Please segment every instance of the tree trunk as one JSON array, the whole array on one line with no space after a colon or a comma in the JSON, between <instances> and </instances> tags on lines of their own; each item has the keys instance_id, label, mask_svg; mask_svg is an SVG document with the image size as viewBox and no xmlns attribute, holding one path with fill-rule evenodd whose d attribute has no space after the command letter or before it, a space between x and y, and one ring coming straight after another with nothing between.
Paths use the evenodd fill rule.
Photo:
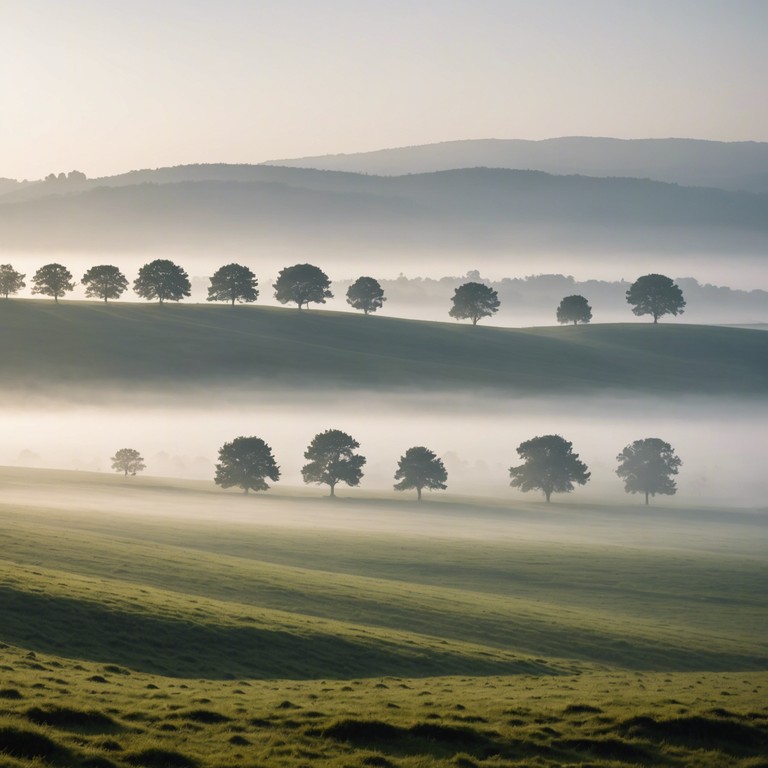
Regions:
<instances>
[{"instance_id":1,"label":"tree trunk","mask_svg":"<svg viewBox=\"0 0 768 768\"><path fill-rule=\"evenodd\" d=\"M550 501L551 491L549 491L545 490L544 493L545 491L546 502L549 503L550 503Z\"/></svg>"},{"instance_id":2,"label":"tree trunk","mask_svg":"<svg viewBox=\"0 0 768 768\"><path fill-rule=\"evenodd\" d=\"M422 491L421 487L417 487L417 497L418 501L421 501L422 499Z\"/></svg>"},{"instance_id":3,"label":"tree trunk","mask_svg":"<svg viewBox=\"0 0 768 768\"><path fill-rule=\"evenodd\" d=\"M645 493L645 505L647 506L649 503L649 494L647 490Z\"/></svg>"},{"instance_id":4,"label":"tree trunk","mask_svg":"<svg viewBox=\"0 0 768 768\"><path fill-rule=\"evenodd\" d=\"M335 483L330 483L330 495L331 497L335 497Z\"/></svg>"},{"instance_id":5,"label":"tree trunk","mask_svg":"<svg viewBox=\"0 0 768 768\"><path fill-rule=\"evenodd\" d=\"M231 305L234 307L236 299L236 297L233 297L231 301Z\"/></svg>"},{"instance_id":6,"label":"tree trunk","mask_svg":"<svg viewBox=\"0 0 768 768\"><path fill-rule=\"evenodd\" d=\"M472 318L473 327L474 326L477 324L479 318Z\"/></svg>"},{"instance_id":7,"label":"tree trunk","mask_svg":"<svg viewBox=\"0 0 768 768\"><path fill-rule=\"evenodd\" d=\"M56 304L58 304L58 296L55 292L54 294L54 299Z\"/></svg>"},{"instance_id":8,"label":"tree trunk","mask_svg":"<svg viewBox=\"0 0 768 768\"><path fill-rule=\"evenodd\" d=\"M128 470L126 467L124 470L124 476L128 477Z\"/></svg>"}]
</instances>

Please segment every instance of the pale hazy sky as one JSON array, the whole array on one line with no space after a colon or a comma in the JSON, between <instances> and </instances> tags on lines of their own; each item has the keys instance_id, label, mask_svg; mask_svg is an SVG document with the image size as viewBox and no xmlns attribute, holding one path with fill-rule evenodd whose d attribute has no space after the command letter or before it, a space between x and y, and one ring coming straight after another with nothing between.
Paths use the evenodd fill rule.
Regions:
<instances>
[{"instance_id":1,"label":"pale hazy sky","mask_svg":"<svg viewBox=\"0 0 768 768\"><path fill-rule=\"evenodd\" d=\"M0 177L39 178L52 171L79 169L93 177L138 168L198 162L259 162L275 158L373 149L466 138L544 138L568 135L599 135L625 138L678 136L724 140L768 140L768 0L0 0Z\"/></svg>"}]
</instances>

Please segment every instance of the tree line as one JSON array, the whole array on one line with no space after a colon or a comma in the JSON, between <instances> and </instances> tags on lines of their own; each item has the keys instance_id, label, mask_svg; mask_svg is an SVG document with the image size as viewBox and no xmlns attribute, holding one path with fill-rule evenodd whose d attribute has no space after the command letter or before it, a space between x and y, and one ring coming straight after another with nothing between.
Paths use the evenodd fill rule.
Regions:
<instances>
[{"instance_id":1,"label":"tree line","mask_svg":"<svg viewBox=\"0 0 768 768\"><path fill-rule=\"evenodd\" d=\"M591 476L587 466L572 449L572 443L557 435L536 436L520 444L516 450L523 463L509 468L510 485L524 491L542 491L548 504L552 494L572 492L574 484L585 485ZM616 458L618 465L616 473L624 482L625 492L644 494L646 506L654 495L675 495L677 488L674 478L682 463L670 444L658 438L644 438L625 446ZM356 452L360 445L353 437L338 429L330 429L315 435L303 455L307 462L301 471L304 483L327 485L333 498L337 484L359 486L367 458ZM270 446L262 438L241 436L223 445L219 450L214 482L224 488L237 487L245 492L268 490L267 479L277 483L281 474ZM393 489L400 491L415 490L420 502L423 490L446 490L448 475L442 460L431 450L422 445L407 449L398 461ZM113 470L134 476L146 468L140 453L133 448L122 448L111 458Z\"/></svg>"},{"instance_id":2,"label":"tree line","mask_svg":"<svg viewBox=\"0 0 768 768\"><path fill-rule=\"evenodd\" d=\"M626 293L626 299L636 316L651 315L655 324L665 314L682 315L686 303L681 290L668 276L650 273L637 279ZM317 266L310 264L298 264L282 269L273 285L275 299L283 304L295 303L300 310L312 303L322 304L333 297L328 276ZM191 295L191 285L187 271L168 259L157 259L141 267L132 288L139 297L162 304L167 301L179 301ZM257 277L248 267L234 263L220 267L210 278L207 301L255 303L259 294ZM469 281L455 289L448 315L459 320L469 319L474 326L482 319L494 315L500 307L497 291L485 284ZM99 265L89 268L80 280L88 297L107 301L118 299L129 288L129 281L115 265ZM56 303L75 287L74 277L62 264L50 263L37 270L32 279L32 293L52 297ZM380 309L386 300L382 287L374 277L361 276L347 289L347 304L367 315ZM592 320L592 310L586 298L580 295L563 297L556 311L556 320L562 324L586 324ZM0 265L0 292L6 299L26 286L25 275L17 271L9 264Z\"/></svg>"}]
</instances>

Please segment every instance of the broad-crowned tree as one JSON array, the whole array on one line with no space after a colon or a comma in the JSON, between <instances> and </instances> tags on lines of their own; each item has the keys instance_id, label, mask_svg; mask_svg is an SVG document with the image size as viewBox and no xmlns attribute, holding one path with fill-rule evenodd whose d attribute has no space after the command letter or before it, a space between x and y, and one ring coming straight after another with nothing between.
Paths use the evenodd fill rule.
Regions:
<instances>
[{"instance_id":1,"label":"broad-crowned tree","mask_svg":"<svg viewBox=\"0 0 768 768\"><path fill-rule=\"evenodd\" d=\"M247 266L232 263L219 268L210 279L207 301L228 301L234 306L237 301L249 303L257 300L259 292L257 288L258 282L253 272Z\"/></svg>"},{"instance_id":2,"label":"broad-crowned tree","mask_svg":"<svg viewBox=\"0 0 768 768\"><path fill-rule=\"evenodd\" d=\"M626 293L627 302L632 306L632 310L635 315L652 315L654 323L657 323L659 318L666 314L678 315L683 313L686 304L682 291L669 277L658 274L648 274L637 279Z\"/></svg>"},{"instance_id":3,"label":"broad-crowned tree","mask_svg":"<svg viewBox=\"0 0 768 768\"><path fill-rule=\"evenodd\" d=\"M141 267L137 278L134 282L134 291L141 297L150 300L158 299L161 304L167 301L179 301L183 298L190 296L191 286L188 276L185 270L171 261L164 259L157 259Z\"/></svg>"},{"instance_id":4,"label":"broad-crowned tree","mask_svg":"<svg viewBox=\"0 0 768 768\"><path fill-rule=\"evenodd\" d=\"M379 282L375 278L363 276L357 279L347 290L347 303L355 309L363 311L366 315L381 308L386 300L384 296L384 292Z\"/></svg>"},{"instance_id":5,"label":"broad-crowned tree","mask_svg":"<svg viewBox=\"0 0 768 768\"><path fill-rule=\"evenodd\" d=\"M491 316L497 312L500 305L496 291L485 284L474 282L468 282L456 288L452 300L453 305L448 314L457 319L471 319L475 326L480 318Z\"/></svg>"},{"instance_id":6,"label":"broad-crowned tree","mask_svg":"<svg viewBox=\"0 0 768 768\"><path fill-rule=\"evenodd\" d=\"M394 484L394 489L400 491L416 488L418 501L422 499L422 491L425 487L430 490L446 490L447 472L441 459L437 457L435 453L427 448L422 446L409 448L398 462L398 467L394 477L401 482Z\"/></svg>"},{"instance_id":7,"label":"broad-crowned tree","mask_svg":"<svg viewBox=\"0 0 768 768\"><path fill-rule=\"evenodd\" d=\"M143 458L137 450L130 448L122 448L117 451L115 455L111 458L113 469L118 472L123 472L125 476L129 475L134 476L146 468Z\"/></svg>"},{"instance_id":8,"label":"broad-crowned tree","mask_svg":"<svg viewBox=\"0 0 768 768\"><path fill-rule=\"evenodd\" d=\"M37 270L33 277L33 286L32 293L45 295L53 297L56 303L58 303L58 299L74 289L74 284L72 275L67 268L57 263L51 263L44 266Z\"/></svg>"},{"instance_id":9,"label":"broad-crowned tree","mask_svg":"<svg viewBox=\"0 0 768 768\"><path fill-rule=\"evenodd\" d=\"M572 323L576 325L579 323L589 323L592 318L592 310L586 298L580 295L573 295L562 298L560 304L557 309L556 315L558 323L563 324Z\"/></svg>"},{"instance_id":10,"label":"broad-crowned tree","mask_svg":"<svg viewBox=\"0 0 768 768\"><path fill-rule=\"evenodd\" d=\"M275 482L279 480L280 470L274 459L271 447L259 437L237 437L232 442L226 443L219 449L219 462L216 466L215 483L225 488L232 487L242 488L244 492L268 490L267 478Z\"/></svg>"},{"instance_id":11,"label":"broad-crowned tree","mask_svg":"<svg viewBox=\"0 0 768 768\"><path fill-rule=\"evenodd\" d=\"M13 295L26 286L24 279L25 275L17 271L9 264L0 265L0 293L6 299L11 295Z\"/></svg>"},{"instance_id":12,"label":"broad-crowned tree","mask_svg":"<svg viewBox=\"0 0 768 768\"><path fill-rule=\"evenodd\" d=\"M304 453L304 458L310 462L302 468L302 475L305 483L327 484L330 488L330 495L335 497L335 486L340 482L357 487L362 477L362 468L367 458L353 452L359 447L359 443L349 435L340 430L330 429L316 435Z\"/></svg>"},{"instance_id":13,"label":"broad-crowned tree","mask_svg":"<svg viewBox=\"0 0 768 768\"><path fill-rule=\"evenodd\" d=\"M675 495L677 488L673 476L678 474L681 461L670 444L658 438L644 438L626 446L617 457L619 464L616 474L624 480L626 493L642 493L645 497L645 504L648 505L649 496L661 495Z\"/></svg>"},{"instance_id":14,"label":"broad-crowned tree","mask_svg":"<svg viewBox=\"0 0 768 768\"><path fill-rule=\"evenodd\" d=\"M557 435L537 436L518 445L517 452L524 462L519 466L510 468L511 486L520 488L521 491L542 490L549 504L551 493L572 492L575 483L585 485L591 477L587 467L572 450L572 443Z\"/></svg>"},{"instance_id":15,"label":"broad-crowned tree","mask_svg":"<svg viewBox=\"0 0 768 768\"><path fill-rule=\"evenodd\" d=\"M279 274L277 279L273 286L275 290L275 297L281 304L296 303L300 309L310 303L325 303L326 298L332 298L333 294L330 290L330 281L326 274L316 266L309 264L299 264L284 268Z\"/></svg>"},{"instance_id":16,"label":"broad-crowned tree","mask_svg":"<svg viewBox=\"0 0 768 768\"><path fill-rule=\"evenodd\" d=\"M105 303L110 299L118 299L128 287L128 280L117 267L112 265L99 265L90 268L83 276L81 282L86 288L87 297L103 299Z\"/></svg>"}]
</instances>

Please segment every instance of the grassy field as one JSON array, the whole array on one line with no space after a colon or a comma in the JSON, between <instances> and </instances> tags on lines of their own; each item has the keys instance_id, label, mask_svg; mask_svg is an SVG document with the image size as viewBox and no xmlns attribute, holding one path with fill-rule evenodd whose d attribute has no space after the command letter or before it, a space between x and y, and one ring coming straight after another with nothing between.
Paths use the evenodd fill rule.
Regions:
<instances>
[{"instance_id":1,"label":"grassy field","mask_svg":"<svg viewBox=\"0 0 768 768\"><path fill-rule=\"evenodd\" d=\"M5 363L0 370L0 385L46 391L67 386L96 388L109 382L149 388L169 383L189 389L214 384L232 385L257 380L276 385L456 389L486 387L499 390L542 393L611 390L648 393L764 394L768 389L768 336L756 330L683 324L676 322L512 329L416 321L324 311L301 311L285 308L113 303L0 300L0 355Z\"/></svg>"},{"instance_id":2,"label":"grassy field","mask_svg":"<svg viewBox=\"0 0 768 768\"><path fill-rule=\"evenodd\" d=\"M350 492L336 503L304 489L247 497L200 482L0 468L0 713L0 766L120 766L406 766L594 765L764 766L768 746L767 511L526 503L445 496L422 504Z\"/></svg>"}]
</instances>

